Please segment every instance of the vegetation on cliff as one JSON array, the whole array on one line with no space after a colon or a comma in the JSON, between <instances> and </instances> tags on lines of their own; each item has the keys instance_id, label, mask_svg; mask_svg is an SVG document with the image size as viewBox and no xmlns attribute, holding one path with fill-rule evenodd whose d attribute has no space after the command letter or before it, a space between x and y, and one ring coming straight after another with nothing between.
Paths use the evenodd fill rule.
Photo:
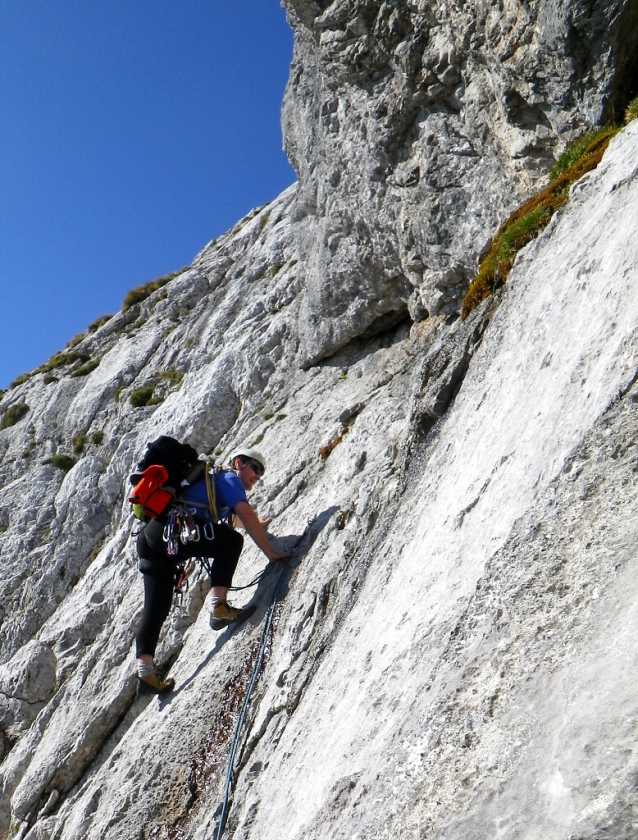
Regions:
<instances>
[{"instance_id":1,"label":"vegetation on cliff","mask_svg":"<svg viewBox=\"0 0 638 840\"><path fill-rule=\"evenodd\" d=\"M614 125L590 131L568 144L552 168L549 185L534 195L517 208L501 226L491 241L489 249L481 260L477 274L470 283L463 301L461 316L464 320L470 312L505 282L519 250L537 236L547 225L558 208L567 202L570 187L586 173L598 165L610 141L621 129L622 125ZM638 115L638 96L629 103L625 113L625 125Z\"/></svg>"}]
</instances>

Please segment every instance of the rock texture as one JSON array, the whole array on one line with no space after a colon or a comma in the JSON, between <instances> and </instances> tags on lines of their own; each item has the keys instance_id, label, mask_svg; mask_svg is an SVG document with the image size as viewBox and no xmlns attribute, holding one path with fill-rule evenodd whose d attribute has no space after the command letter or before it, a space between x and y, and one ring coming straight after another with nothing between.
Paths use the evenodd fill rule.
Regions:
<instances>
[{"instance_id":1,"label":"rock texture","mask_svg":"<svg viewBox=\"0 0 638 840\"><path fill-rule=\"evenodd\" d=\"M407 306L414 317L459 311L459 301L476 269L476 256L497 227L546 172L558 147L577 132L620 111L619 92L636 85L634 55L638 13L635 2L512 3L384 2L377 0L285 0L296 33L295 52L283 112L286 150L301 179L295 214L305 222L299 244L314 280L303 304L302 362L316 362L380 319L400 318Z\"/></svg>"},{"instance_id":2,"label":"rock texture","mask_svg":"<svg viewBox=\"0 0 638 840\"><path fill-rule=\"evenodd\" d=\"M169 432L222 459L238 441L260 445L269 467L252 500L287 547L302 539L284 575L272 633L241 739L225 836L243 840L345 838L627 838L636 837L635 555L636 457L634 436L638 370L638 120L614 138L600 166L574 186L570 202L518 259L505 290L462 322L456 316L458 292L493 224L539 179L556 141L611 109L629 76L636 3L463 6L368 2L322 4L287 1L297 45L284 110L287 148L299 171L300 182L203 249L190 268L154 294L85 335L68 357L6 392L0 404L0 525L2 529L0 673L0 835L23 840L206 838L216 836L230 736L280 570L275 568L236 600L258 608L241 632L211 632L204 604L206 581L197 578L166 624L157 656L176 679L177 690L165 700L135 700L133 638L142 600L125 480L150 438ZM265 565L264 557L250 544L242 556L235 583L249 583ZM130 397L147 386L154 396L146 406L134 407Z\"/></svg>"}]
</instances>

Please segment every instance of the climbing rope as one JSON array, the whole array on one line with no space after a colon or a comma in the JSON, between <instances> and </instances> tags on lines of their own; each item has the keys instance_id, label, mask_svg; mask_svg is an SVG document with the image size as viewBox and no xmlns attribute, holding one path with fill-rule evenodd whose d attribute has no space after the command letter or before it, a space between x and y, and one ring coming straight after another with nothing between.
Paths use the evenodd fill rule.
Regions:
<instances>
[{"instance_id":1,"label":"climbing rope","mask_svg":"<svg viewBox=\"0 0 638 840\"><path fill-rule=\"evenodd\" d=\"M181 608L183 604L184 595L188 592L190 584L189 578L195 566L195 562L199 562L200 568L204 570L210 579L211 577L211 565L208 558L193 558L178 564L174 590L174 602L175 606ZM248 589L256 585L269 574L272 564L269 564L249 583L242 586L234 586L228 587L229 591L240 591Z\"/></svg>"},{"instance_id":2,"label":"climbing rope","mask_svg":"<svg viewBox=\"0 0 638 840\"><path fill-rule=\"evenodd\" d=\"M281 585L288 568L288 561L286 561L275 586L265 617L257 653L239 715L236 721L232 738L226 773L225 783L216 840L221 840L224 831L228 813L228 803L231 787L234 762L238 748L242 728L245 720L253 689L257 679L263 660L278 598ZM309 530L311 523L309 522L304 531L291 548L291 558ZM267 571L269 567L265 568L260 577Z\"/></svg>"},{"instance_id":3,"label":"climbing rope","mask_svg":"<svg viewBox=\"0 0 638 840\"><path fill-rule=\"evenodd\" d=\"M287 570L286 566L281 572L265 617L257 654L238 718L236 722L233 734L227 767L224 791L217 834L217 840L221 840L227 819L228 803L232 781L232 776L235 756L238 748L241 732L246 716L252 692L263 661L264 656L281 583Z\"/></svg>"}]
</instances>

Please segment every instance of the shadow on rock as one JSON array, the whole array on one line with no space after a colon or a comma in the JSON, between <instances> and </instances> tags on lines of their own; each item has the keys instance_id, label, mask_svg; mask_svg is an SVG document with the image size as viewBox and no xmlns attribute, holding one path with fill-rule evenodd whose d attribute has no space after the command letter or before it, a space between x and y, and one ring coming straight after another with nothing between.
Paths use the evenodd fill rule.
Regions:
<instances>
[{"instance_id":1,"label":"shadow on rock","mask_svg":"<svg viewBox=\"0 0 638 840\"><path fill-rule=\"evenodd\" d=\"M161 698L161 706L168 705L197 678L226 643L237 631L260 625L276 592L277 600L281 600L287 595L292 575L312 546L333 515L340 509L336 506L332 506L311 519L301 535L290 535L279 538L279 545L292 552L289 560L269 563L258 578L257 587L250 601L245 605L245 609L255 609L245 622L226 627L218 636L213 647L191 675L171 694Z\"/></svg>"}]
</instances>

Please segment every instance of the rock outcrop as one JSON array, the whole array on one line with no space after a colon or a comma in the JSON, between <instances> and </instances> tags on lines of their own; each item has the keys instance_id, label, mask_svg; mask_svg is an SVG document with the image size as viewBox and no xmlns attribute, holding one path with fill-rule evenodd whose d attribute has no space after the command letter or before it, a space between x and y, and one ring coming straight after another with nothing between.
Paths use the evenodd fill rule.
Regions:
<instances>
[{"instance_id":1,"label":"rock outcrop","mask_svg":"<svg viewBox=\"0 0 638 840\"><path fill-rule=\"evenodd\" d=\"M326 838L627 838L636 836L635 546L636 459L634 434L638 371L638 120L614 138L598 169L584 177L543 234L520 254L505 288L461 322L458 299L495 224L541 179L558 144L621 106L621 94L632 85L638 3L466 5L285 0L297 42L284 109L285 142L300 182L208 245L177 278L90 332L54 362L4 394L1 404L0 456L3 601L0 606L0 835L28 840L203 838L217 836L229 740L275 591L279 602L239 743L225 837L303 840ZM236 598L258 609L241 631L212 633L205 608L206 581L198 577L165 626L157 657L176 679L176 691L165 700L135 698L133 638L143 599L125 481L146 443L161 433L174 434L222 460L239 441L264 449L269 469L251 499L295 557ZM262 554L247 544L235 581L248 584L266 564Z\"/></svg>"},{"instance_id":2,"label":"rock outcrop","mask_svg":"<svg viewBox=\"0 0 638 840\"><path fill-rule=\"evenodd\" d=\"M286 150L301 179L294 213L305 221L299 243L313 281L305 296L301 331L303 363L310 365L382 319L400 318L408 307L413 318L454 312L476 268L476 258L495 229L547 171L558 146L583 129L621 112L621 95L636 82L634 54L638 14L635 2L517 3L382 2L286 0L295 29L295 52L283 112Z\"/></svg>"}]
</instances>

